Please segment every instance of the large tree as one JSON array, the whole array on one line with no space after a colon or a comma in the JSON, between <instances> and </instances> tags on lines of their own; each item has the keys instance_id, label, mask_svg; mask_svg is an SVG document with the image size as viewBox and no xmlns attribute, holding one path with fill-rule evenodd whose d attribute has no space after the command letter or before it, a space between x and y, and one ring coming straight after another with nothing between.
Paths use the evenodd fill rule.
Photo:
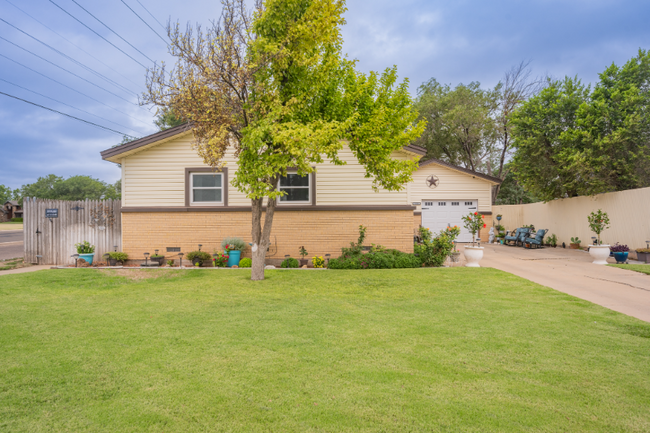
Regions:
<instances>
[{"instance_id":1,"label":"large tree","mask_svg":"<svg viewBox=\"0 0 650 433\"><path fill-rule=\"evenodd\" d=\"M1 206L8 201L16 199L17 190L15 191L11 189L11 188L4 185L0 184L0 206Z\"/></svg>"},{"instance_id":2,"label":"large tree","mask_svg":"<svg viewBox=\"0 0 650 433\"><path fill-rule=\"evenodd\" d=\"M224 164L223 157L228 147L235 146L239 167L231 184L251 198L253 255L252 280L264 279L264 262L270 238L277 200L284 193L278 190L279 179L292 167L302 176L312 173L314 164L329 160L336 164L343 164L337 155L346 142L366 171L366 176L373 179L375 188L399 190L408 182L417 166L415 162L391 159L391 154L416 139L424 128L424 123L417 123L406 81L397 84L396 68L365 75L354 70L355 62L342 56L340 27L344 24L345 0L268 0L256 3L254 15L248 11L243 0L224 0L221 18L207 33L189 28L182 33L177 25L168 27L172 53L179 60L170 75L163 69L150 71L145 101L164 107L173 107L179 116L191 122L194 134L194 147L206 163L219 171Z\"/></svg>"},{"instance_id":3,"label":"large tree","mask_svg":"<svg viewBox=\"0 0 650 433\"><path fill-rule=\"evenodd\" d=\"M65 180L61 177L51 174L44 177L39 177L37 181L31 184L23 185L16 193L22 203L23 197L30 197L55 200L82 200L89 199L93 200L112 199L120 199L121 195L120 180L114 184L109 184L89 176L80 175L71 177Z\"/></svg>"},{"instance_id":4,"label":"large tree","mask_svg":"<svg viewBox=\"0 0 650 433\"><path fill-rule=\"evenodd\" d=\"M419 87L416 105L420 118L427 121L427 127L416 143L427 149L427 157L440 158L452 164L462 166L475 171L488 172L490 160L494 151L498 133L495 122L498 92L481 89L479 82L473 82L468 85L460 84L453 89L448 85L442 85L433 78Z\"/></svg>"}]
</instances>

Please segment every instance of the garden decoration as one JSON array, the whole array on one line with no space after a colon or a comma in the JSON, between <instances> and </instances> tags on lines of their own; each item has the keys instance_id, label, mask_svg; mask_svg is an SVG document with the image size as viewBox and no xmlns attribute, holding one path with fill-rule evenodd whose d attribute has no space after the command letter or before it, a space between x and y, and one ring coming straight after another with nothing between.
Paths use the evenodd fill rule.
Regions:
<instances>
[{"instance_id":1,"label":"garden decoration","mask_svg":"<svg viewBox=\"0 0 650 433\"><path fill-rule=\"evenodd\" d=\"M607 264L607 259L610 254L610 245L603 245L600 236L603 231L609 227L610 221L607 213L600 209L596 212L592 212L587 218L591 231L595 233L597 236L595 244L589 246L589 252L594 260L593 263L603 265Z\"/></svg>"},{"instance_id":2,"label":"garden decoration","mask_svg":"<svg viewBox=\"0 0 650 433\"><path fill-rule=\"evenodd\" d=\"M626 245L621 245L617 242L615 245L610 248L610 250L613 254L617 264L626 264L628 259L629 251L629 247Z\"/></svg>"},{"instance_id":3,"label":"garden decoration","mask_svg":"<svg viewBox=\"0 0 650 433\"><path fill-rule=\"evenodd\" d=\"M246 244L241 238L235 237L228 237L223 240L221 245L224 251L229 257L227 267L238 266L241 259L241 252L246 249Z\"/></svg>"},{"instance_id":4,"label":"garden decoration","mask_svg":"<svg viewBox=\"0 0 650 433\"><path fill-rule=\"evenodd\" d=\"M577 237L571 237L571 241L570 246L571 249L580 249L581 240Z\"/></svg>"},{"instance_id":5,"label":"garden decoration","mask_svg":"<svg viewBox=\"0 0 650 433\"><path fill-rule=\"evenodd\" d=\"M481 229L486 227L486 225L483 221L483 216L478 214L478 212L475 212L461 218L463 219L465 228L472 234L472 246L465 246L464 253L467 262L465 266L468 267L480 267L479 262L482 259L484 247L475 246L476 235Z\"/></svg>"},{"instance_id":6,"label":"garden decoration","mask_svg":"<svg viewBox=\"0 0 650 433\"><path fill-rule=\"evenodd\" d=\"M307 250L303 247L305 246L301 246L299 249L299 254L301 255L300 264L301 268L303 266L307 266L308 264L308 259L305 259L305 256L309 255L308 254Z\"/></svg>"},{"instance_id":7,"label":"garden decoration","mask_svg":"<svg viewBox=\"0 0 650 433\"><path fill-rule=\"evenodd\" d=\"M488 243L492 244L493 242L494 244L495 235L494 231L494 227L491 227L489 233L489 238Z\"/></svg>"},{"instance_id":8,"label":"garden decoration","mask_svg":"<svg viewBox=\"0 0 650 433\"><path fill-rule=\"evenodd\" d=\"M91 245L88 241L83 241L83 242L75 244L76 249L79 256L78 258L84 259L88 264L92 264L94 256L95 246Z\"/></svg>"}]
</instances>

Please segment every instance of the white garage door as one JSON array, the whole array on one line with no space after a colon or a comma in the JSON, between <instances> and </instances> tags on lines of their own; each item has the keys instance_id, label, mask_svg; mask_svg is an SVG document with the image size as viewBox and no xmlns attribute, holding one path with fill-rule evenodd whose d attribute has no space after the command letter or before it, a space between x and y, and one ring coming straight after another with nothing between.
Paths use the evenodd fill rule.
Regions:
<instances>
[{"instance_id":1,"label":"white garage door","mask_svg":"<svg viewBox=\"0 0 650 433\"><path fill-rule=\"evenodd\" d=\"M457 226L461 228L461 232L456 242L471 242L472 238L471 234L463 225L462 217L477 211L477 200L431 201L422 200L422 226L431 230L434 235L447 227Z\"/></svg>"}]
</instances>

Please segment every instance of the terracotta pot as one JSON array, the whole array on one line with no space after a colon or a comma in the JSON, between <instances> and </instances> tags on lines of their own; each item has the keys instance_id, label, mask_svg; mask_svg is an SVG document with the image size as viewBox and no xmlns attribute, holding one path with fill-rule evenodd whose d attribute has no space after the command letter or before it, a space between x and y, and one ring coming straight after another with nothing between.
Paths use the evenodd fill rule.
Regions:
<instances>
[{"instance_id":1,"label":"terracotta pot","mask_svg":"<svg viewBox=\"0 0 650 433\"><path fill-rule=\"evenodd\" d=\"M300 267L307 266L308 266L308 264L309 260L307 259L299 259Z\"/></svg>"},{"instance_id":2,"label":"terracotta pot","mask_svg":"<svg viewBox=\"0 0 650 433\"><path fill-rule=\"evenodd\" d=\"M576 243L570 243L570 249L578 249L580 248L580 244Z\"/></svg>"},{"instance_id":3,"label":"terracotta pot","mask_svg":"<svg viewBox=\"0 0 650 433\"><path fill-rule=\"evenodd\" d=\"M594 258L593 264L606 265L607 263L607 259L610 255L610 245L589 245L589 252L593 259Z\"/></svg>"},{"instance_id":4,"label":"terracotta pot","mask_svg":"<svg viewBox=\"0 0 650 433\"><path fill-rule=\"evenodd\" d=\"M482 259L484 251L484 247L465 246L464 251L464 255L467 262L465 266L468 267L480 267L479 262Z\"/></svg>"}]
</instances>

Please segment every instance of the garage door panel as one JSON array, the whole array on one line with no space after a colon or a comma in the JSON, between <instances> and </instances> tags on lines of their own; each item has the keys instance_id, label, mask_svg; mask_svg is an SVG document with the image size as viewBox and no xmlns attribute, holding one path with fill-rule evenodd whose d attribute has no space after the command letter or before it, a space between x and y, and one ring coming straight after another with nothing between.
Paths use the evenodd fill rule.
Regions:
<instances>
[{"instance_id":1,"label":"garage door panel","mask_svg":"<svg viewBox=\"0 0 650 433\"><path fill-rule=\"evenodd\" d=\"M462 218L464 216L477 211L478 205L477 200L470 201L462 200L422 200L422 226L431 230L434 234L438 233L448 227L458 226L462 230L457 240L459 242L472 242L472 237L468 230L464 228Z\"/></svg>"}]
</instances>

